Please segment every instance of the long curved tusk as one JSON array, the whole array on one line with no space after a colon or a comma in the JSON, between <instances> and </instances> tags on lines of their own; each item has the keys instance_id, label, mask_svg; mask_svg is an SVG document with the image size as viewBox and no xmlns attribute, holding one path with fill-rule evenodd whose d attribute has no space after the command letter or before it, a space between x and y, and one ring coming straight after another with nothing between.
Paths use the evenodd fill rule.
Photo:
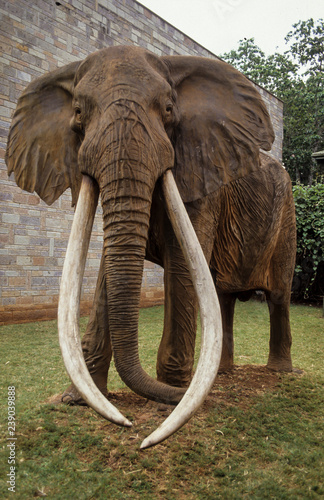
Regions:
<instances>
[{"instance_id":1,"label":"long curved tusk","mask_svg":"<svg viewBox=\"0 0 324 500\"><path fill-rule=\"evenodd\" d=\"M175 233L180 243L188 265L199 302L202 330L201 350L197 367L195 374L187 391L175 409L165 421L149 436L142 442L141 449L155 445L166 439L188 421L204 401L211 389L217 373L220 361L222 345L222 327L220 307L215 288L206 260L179 193L171 171L169 170L163 175L163 188L169 215Z\"/></svg>"},{"instance_id":2,"label":"long curved tusk","mask_svg":"<svg viewBox=\"0 0 324 500\"><path fill-rule=\"evenodd\" d=\"M83 176L79 197L74 217L62 274L58 312L58 320L59 342L65 366L71 380L83 398L91 407L105 418L117 424L130 427L132 424L106 399L93 382L85 363L81 347L79 328L79 311L81 291L87 253L95 214L98 201L98 187L90 177Z\"/></svg>"}]
</instances>

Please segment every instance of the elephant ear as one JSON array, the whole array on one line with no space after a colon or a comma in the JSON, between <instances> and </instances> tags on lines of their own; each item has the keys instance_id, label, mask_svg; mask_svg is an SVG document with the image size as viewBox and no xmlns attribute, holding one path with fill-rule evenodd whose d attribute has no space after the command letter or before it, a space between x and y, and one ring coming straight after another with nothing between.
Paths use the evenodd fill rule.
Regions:
<instances>
[{"instance_id":1,"label":"elephant ear","mask_svg":"<svg viewBox=\"0 0 324 500\"><path fill-rule=\"evenodd\" d=\"M185 202L193 201L217 190L220 186L245 175L259 168L259 149L270 150L274 138L274 134L269 114L259 93L250 81L230 65L222 61L196 57L168 56L162 58L169 68L171 81L177 94L176 100L179 122L174 131L173 141L175 150L175 158L174 175L182 197Z\"/></svg>"},{"instance_id":2,"label":"elephant ear","mask_svg":"<svg viewBox=\"0 0 324 500\"><path fill-rule=\"evenodd\" d=\"M72 193L72 204L76 203L81 181L77 158L80 141L79 137L70 128L70 121L73 115L72 104L72 95L74 76L80 62L78 61L51 72L33 81L25 90L19 99L9 134L5 159L8 167L8 175L14 172L15 180L19 187L29 192L36 192L47 204L51 204L70 186Z\"/></svg>"}]
</instances>

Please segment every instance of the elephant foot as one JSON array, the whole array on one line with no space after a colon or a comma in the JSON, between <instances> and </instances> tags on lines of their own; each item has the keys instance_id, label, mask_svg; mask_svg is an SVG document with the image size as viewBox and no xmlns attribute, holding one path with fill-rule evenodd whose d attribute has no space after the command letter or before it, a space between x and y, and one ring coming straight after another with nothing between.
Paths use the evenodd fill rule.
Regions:
<instances>
[{"instance_id":1,"label":"elephant foot","mask_svg":"<svg viewBox=\"0 0 324 500\"><path fill-rule=\"evenodd\" d=\"M270 371L283 372L292 372L293 370L292 363L290 359L269 359L269 360L266 366Z\"/></svg>"},{"instance_id":2,"label":"elephant foot","mask_svg":"<svg viewBox=\"0 0 324 500\"><path fill-rule=\"evenodd\" d=\"M70 406L78 405L83 406L87 406L87 404L83 399L73 384L71 384L64 392L61 398L61 401L65 404L72 405Z\"/></svg>"},{"instance_id":3,"label":"elephant foot","mask_svg":"<svg viewBox=\"0 0 324 500\"><path fill-rule=\"evenodd\" d=\"M158 381L168 385L173 386L171 387L185 388L189 387L192 377L192 375L183 377L184 376L171 375L171 377L170 374L165 375L166 374L157 377Z\"/></svg>"},{"instance_id":4,"label":"elephant foot","mask_svg":"<svg viewBox=\"0 0 324 500\"><path fill-rule=\"evenodd\" d=\"M173 405L169 405L161 403L158 403L157 407L157 411L162 412L169 412L173 411L174 407Z\"/></svg>"},{"instance_id":5,"label":"elephant foot","mask_svg":"<svg viewBox=\"0 0 324 500\"><path fill-rule=\"evenodd\" d=\"M73 384L71 384L64 392L61 398L61 401L65 404L67 404L73 406L87 406L87 404L77 390ZM99 389L108 400L108 393L107 389Z\"/></svg>"},{"instance_id":6,"label":"elephant foot","mask_svg":"<svg viewBox=\"0 0 324 500\"><path fill-rule=\"evenodd\" d=\"M287 369L281 368L272 368L267 365L266 367L271 371L279 372L284 373L289 373L297 375L304 375L304 370L296 368Z\"/></svg>"},{"instance_id":7,"label":"elephant foot","mask_svg":"<svg viewBox=\"0 0 324 500\"><path fill-rule=\"evenodd\" d=\"M218 370L218 373L224 373L228 372L233 371L234 367L234 363L229 363L223 364L221 363Z\"/></svg>"}]
</instances>

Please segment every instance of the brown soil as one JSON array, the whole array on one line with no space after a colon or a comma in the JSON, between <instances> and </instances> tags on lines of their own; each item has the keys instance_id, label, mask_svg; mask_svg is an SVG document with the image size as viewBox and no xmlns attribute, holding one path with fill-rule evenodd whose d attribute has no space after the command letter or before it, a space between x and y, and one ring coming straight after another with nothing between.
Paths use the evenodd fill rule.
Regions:
<instances>
[{"instance_id":1,"label":"brown soil","mask_svg":"<svg viewBox=\"0 0 324 500\"><path fill-rule=\"evenodd\" d=\"M213 388L198 413L204 413L207 409L217 405L230 406L236 406L245 409L253 404L255 397L267 391L274 391L280 379L280 374L268 370L265 366L255 365L241 365L235 366L233 370L229 372L218 374ZM140 424L151 419L155 419L159 413L163 419L173 410L174 406L164 405L149 401L133 393L126 389L109 393L109 400L120 409L122 413L136 414L136 423ZM56 404L61 402L61 395L55 395L46 401L46 403Z\"/></svg>"}]
</instances>

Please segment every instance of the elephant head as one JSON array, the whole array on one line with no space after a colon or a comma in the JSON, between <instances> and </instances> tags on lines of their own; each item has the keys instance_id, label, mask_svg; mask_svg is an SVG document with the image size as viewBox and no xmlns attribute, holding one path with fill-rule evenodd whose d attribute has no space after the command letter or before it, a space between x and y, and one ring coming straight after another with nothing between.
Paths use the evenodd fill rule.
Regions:
<instances>
[{"instance_id":1,"label":"elephant head","mask_svg":"<svg viewBox=\"0 0 324 500\"><path fill-rule=\"evenodd\" d=\"M19 100L9 137L6 157L9 173L14 172L17 184L29 192L35 191L49 204L58 198L67 187L71 187L73 203L77 201L82 177L86 178L81 192L92 199L96 198L96 187L89 193L87 186L93 183L99 187L103 211L104 245L110 331L116 367L121 377L130 388L148 398L176 404L185 392L153 380L142 369L139 360L137 334L140 291L153 192L162 177L172 168L182 201L193 201L217 190L224 184L247 174L259 167L259 148L270 150L274 137L269 115L259 94L250 82L236 70L222 61L193 57L171 56L160 57L140 48L119 46L103 49L89 56L82 62L75 62L37 79L29 85ZM75 240L88 223L79 220ZM75 259L73 254L67 266L71 268ZM109 416L120 423L128 424L125 420ZM89 209L79 208L80 216ZM81 275L78 265L74 277ZM86 253L84 249L79 251L83 259ZM77 242L72 252L81 247Z\"/></svg>"}]
</instances>

